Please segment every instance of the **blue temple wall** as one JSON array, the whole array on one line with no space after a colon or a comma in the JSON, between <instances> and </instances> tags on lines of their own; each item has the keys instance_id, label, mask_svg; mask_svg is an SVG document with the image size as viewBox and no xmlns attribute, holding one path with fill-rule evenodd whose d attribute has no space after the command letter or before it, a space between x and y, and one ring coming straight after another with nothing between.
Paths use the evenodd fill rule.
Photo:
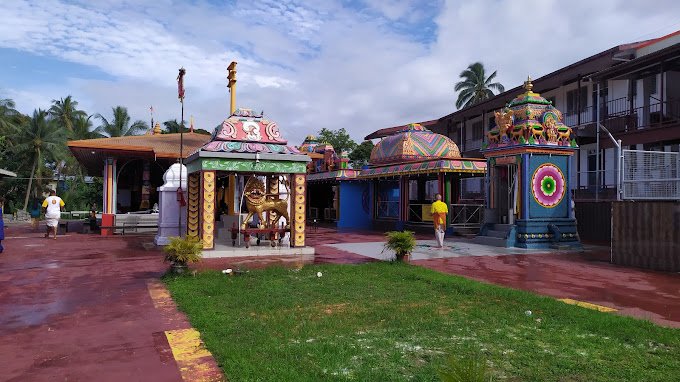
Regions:
<instances>
[{"instance_id":1,"label":"blue temple wall","mask_svg":"<svg viewBox=\"0 0 680 382\"><path fill-rule=\"evenodd\" d=\"M569 156L563 155L529 154L522 154L522 171L523 169L521 198L522 204L522 218L516 221L516 246L527 248L548 248L555 245L579 246L576 223L570 213L571 201L571 194L570 175L571 167ZM559 169L563 175L564 193L560 201L553 206L547 207L537 202L532 185L532 178L537 169L546 164L553 165Z\"/></svg>"},{"instance_id":2,"label":"blue temple wall","mask_svg":"<svg viewBox=\"0 0 680 382\"><path fill-rule=\"evenodd\" d=\"M340 197L339 204L340 208L339 219L337 223L338 229L370 229L372 226L372 212L373 204L372 187L370 187L370 182L364 181L354 181L350 182L339 182L340 191L339 193Z\"/></svg>"}]
</instances>

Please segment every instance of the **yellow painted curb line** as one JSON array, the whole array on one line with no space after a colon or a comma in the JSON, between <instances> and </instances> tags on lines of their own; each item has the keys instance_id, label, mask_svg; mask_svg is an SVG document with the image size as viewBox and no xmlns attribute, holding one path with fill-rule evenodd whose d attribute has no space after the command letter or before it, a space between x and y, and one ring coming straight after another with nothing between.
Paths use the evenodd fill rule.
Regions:
<instances>
[{"instance_id":1,"label":"yellow painted curb line","mask_svg":"<svg viewBox=\"0 0 680 382\"><path fill-rule=\"evenodd\" d=\"M559 299L557 300L571 305L574 305L589 309L596 310L602 312L615 312L619 310L612 308L604 306L594 304L586 302L579 301L567 298L563 299Z\"/></svg>"},{"instance_id":2,"label":"yellow painted curb line","mask_svg":"<svg viewBox=\"0 0 680 382\"><path fill-rule=\"evenodd\" d=\"M167 308L168 304L172 304L173 302L169 292L161 282L157 280L147 281L147 286L149 294L152 300L154 307L157 309Z\"/></svg>"},{"instance_id":3,"label":"yellow painted curb line","mask_svg":"<svg viewBox=\"0 0 680 382\"><path fill-rule=\"evenodd\" d=\"M215 364L213 356L205 347L200 338L200 333L192 327L186 329L170 330L164 332L171 350L174 358L178 366L183 381L190 382L196 381L207 382L220 382L226 380L221 371ZM169 292L163 283L157 280L149 280L147 284L148 291L153 303L154 307L167 313L171 310L174 312L176 308Z\"/></svg>"},{"instance_id":4,"label":"yellow painted curb line","mask_svg":"<svg viewBox=\"0 0 680 382\"><path fill-rule=\"evenodd\" d=\"M193 381L216 382L225 380L220 371L214 367L212 362L213 358L212 354L205 348L200 338L200 333L193 328L167 331L166 330L165 334L181 374L183 381Z\"/></svg>"}]
</instances>

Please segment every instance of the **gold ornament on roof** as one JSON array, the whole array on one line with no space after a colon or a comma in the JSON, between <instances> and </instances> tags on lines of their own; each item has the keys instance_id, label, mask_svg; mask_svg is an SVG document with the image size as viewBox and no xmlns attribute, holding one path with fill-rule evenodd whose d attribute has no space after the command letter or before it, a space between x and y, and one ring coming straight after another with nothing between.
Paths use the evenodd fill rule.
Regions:
<instances>
[{"instance_id":1,"label":"gold ornament on roof","mask_svg":"<svg viewBox=\"0 0 680 382\"><path fill-rule=\"evenodd\" d=\"M536 96L540 95L539 94L532 91L533 89L533 85L532 80L530 76L528 76L526 81L524 83L524 88L526 91L525 95Z\"/></svg>"}]
</instances>

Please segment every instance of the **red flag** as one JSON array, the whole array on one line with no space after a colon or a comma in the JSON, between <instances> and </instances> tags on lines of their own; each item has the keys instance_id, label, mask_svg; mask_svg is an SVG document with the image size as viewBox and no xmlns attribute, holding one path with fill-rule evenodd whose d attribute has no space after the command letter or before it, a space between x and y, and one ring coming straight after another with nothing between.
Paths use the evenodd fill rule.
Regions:
<instances>
[{"instance_id":1,"label":"red flag","mask_svg":"<svg viewBox=\"0 0 680 382\"><path fill-rule=\"evenodd\" d=\"M185 73L186 75L186 71L183 67L179 69L179 73L177 78L178 86L178 98L182 103L185 95L185 93L183 80Z\"/></svg>"}]
</instances>

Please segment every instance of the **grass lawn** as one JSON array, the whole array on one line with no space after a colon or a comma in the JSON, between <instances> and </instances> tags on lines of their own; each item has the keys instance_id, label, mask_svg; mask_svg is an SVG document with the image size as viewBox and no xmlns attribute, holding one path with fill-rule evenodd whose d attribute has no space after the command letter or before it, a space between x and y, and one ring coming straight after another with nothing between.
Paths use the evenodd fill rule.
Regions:
<instances>
[{"instance_id":1,"label":"grass lawn","mask_svg":"<svg viewBox=\"0 0 680 382\"><path fill-rule=\"evenodd\" d=\"M330 265L308 266L299 270L278 268L251 271L242 275L229 277L218 272L199 273L195 276L169 277L165 279L175 301L188 316L230 381L316 381L325 380L390 381L438 381L438 373L450 355L481 354L489 365L495 380L524 381L680 381L680 330L664 328L645 321L589 310L525 292L489 285L405 264L371 263L360 265Z\"/></svg>"}]
</instances>

